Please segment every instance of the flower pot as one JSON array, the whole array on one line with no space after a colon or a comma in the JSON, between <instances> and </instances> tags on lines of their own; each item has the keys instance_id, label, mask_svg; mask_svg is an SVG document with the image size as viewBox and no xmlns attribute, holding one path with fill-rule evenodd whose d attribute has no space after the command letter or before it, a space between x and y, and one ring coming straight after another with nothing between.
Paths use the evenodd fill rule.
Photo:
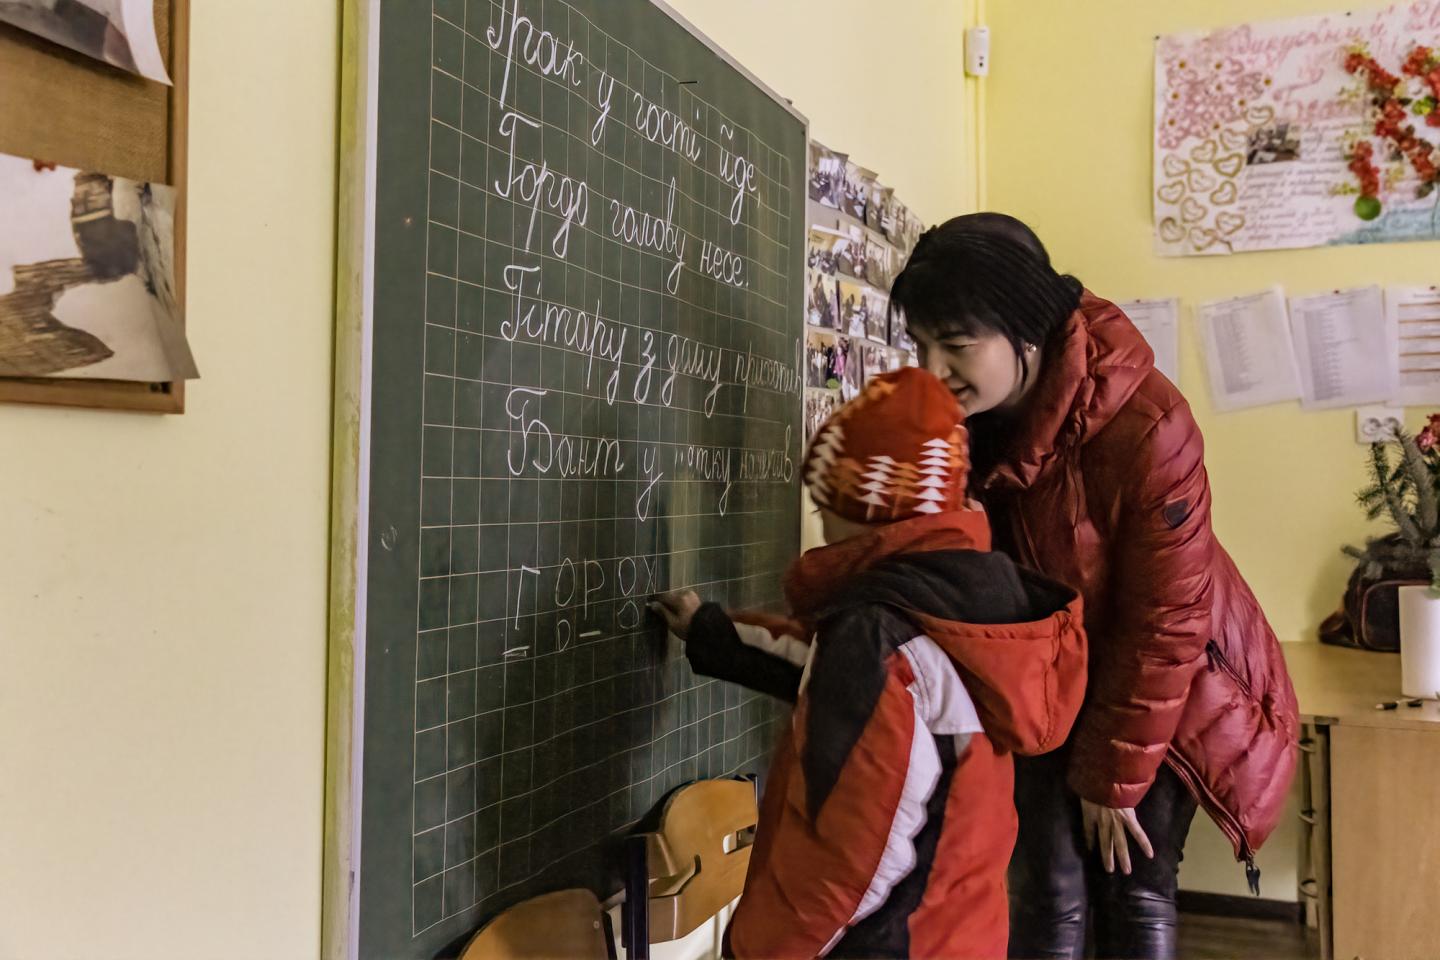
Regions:
<instances>
[{"instance_id":1,"label":"flower pot","mask_svg":"<svg viewBox=\"0 0 1440 960\"><path fill-rule=\"evenodd\" d=\"M1428 585L1407 585L1398 588L1402 682L1402 693L1405 697L1440 699L1440 599L1432 595Z\"/></svg>"}]
</instances>

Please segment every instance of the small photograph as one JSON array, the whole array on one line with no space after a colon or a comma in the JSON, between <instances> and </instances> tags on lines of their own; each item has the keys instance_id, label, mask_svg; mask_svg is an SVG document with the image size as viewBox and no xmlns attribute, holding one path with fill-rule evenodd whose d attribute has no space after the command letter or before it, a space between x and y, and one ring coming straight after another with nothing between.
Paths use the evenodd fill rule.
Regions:
<instances>
[{"instance_id":1,"label":"small photograph","mask_svg":"<svg viewBox=\"0 0 1440 960\"><path fill-rule=\"evenodd\" d=\"M835 246L842 235L834 231L812 226L809 235L807 246L807 269L816 270L833 275L836 271Z\"/></svg>"},{"instance_id":2,"label":"small photograph","mask_svg":"<svg viewBox=\"0 0 1440 960\"><path fill-rule=\"evenodd\" d=\"M833 274L817 270L806 270L807 284L806 322L810 325L832 329L837 329L839 312L838 305L838 286L837 279Z\"/></svg>"},{"instance_id":3,"label":"small photograph","mask_svg":"<svg viewBox=\"0 0 1440 960\"><path fill-rule=\"evenodd\" d=\"M906 212L902 238L899 245L904 252L907 258L914 248L925 228L922 220L914 213L907 208Z\"/></svg>"},{"instance_id":4,"label":"small photograph","mask_svg":"<svg viewBox=\"0 0 1440 960\"><path fill-rule=\"evenodd\" d=\"M883 225L893 192L891 188L884 186L877 180L871 182L866 212L866 224L870 229L883 232Z\"/></svg>"},{"instance_id":5,"label":"small photograph","mask_svg":"<svg viewBox=\"0 0 1440 960\"><path fill-rule=\"evenodd\" d=\"M863 365L865 378L868 379L888 371L890 369L889 349L880 345L867 343L862 347Z\"/></svg>"},{"instance_id":6,"label":"small photograph","mask_svg":"<svg viewBox=\"0 0 1440 960\"><path fill-rule=\"evenodd\" d=\"M887 204L881 218L881 232L890 243L900 246L904 239L904 230L907 214L907 208L891 190L887 198Z\"/></svg>"},{"instance_id":7,"label":"small photograph","mask_svg":"<svg viewBox=\"0 0 1440 960\"><path fill-rule=\"evenodd\" d=\"M810 157L808 194L810 199L828 207L839 209L841 205L846 165L846 156L832 151L821 144L812 141L809 146Z\"/></svg>"},{"instance_id":8,"label":"small photograph","mask_svg":"<svg viewBox=\"0 0 1440 960\"><path fill-rule=\"evenodd\" d=\"M864 372L862 352L856 342L844 336L837 336L831 373L838 380L842 400L847 402L858 396L864 381Z\"/></svg>"},{"instance_id":9,"label":"small photograph","mask_svg":"<svg viewBox=\"0 0 1440 960\"><path fill-rule=\"evenodd\" d=\"M1262 165L1300 160L1301 148L1298 128L1287 122L1259 129L1251 135L1246 161L1247 165Z\"/></svg>"},{"instance_id":10,"label":"small photograph","mask_svg":"<svg viewBox=\"0 0 1440 960\"><path fill-rule=\"evenodd\" d=\"M833 247L836 271L840 274L859 280L865 280L867 267L866 258L866 241L863 229L858 227L850 227L847 232L837 237Z\"/></svg>"},{"instance_id":11,"label":"small photograph","mask_svg":"<svg viewBox=\"0 0 1440 960\"><path fill-rule=\"evenodd\" d=\"M894 276L892 268L892 249L889 245L867 237L865 243L866 256L865 261L866 280L871 284L885 291L889 290L893 282Z\"/></svg>"},{"instance_id":12,"label":"small photograph","mask_svg":"<svg viewBox=\"0 0 1440 960\"><path fill-rule=\"evenodd\" d=\"M867 288L861 284L846 280L841 278L838 282L839 312L839 323L838 328L841 332L853 337L863 338L867 336L868 314Z\"/></svg>"},{"instance_id":13,"label":"small photograph","mask_svg":"<svg viewBox=\"0 0 1440 960\"><path fill-rule=\"evenodd\" d=\"M154 0L0 0L0 20L112 66L169 85L170 81L159 45L154 19L155 9Z\"/></svg>"},{"instance_id":14,"label":"small photograph","mask_svg":"<svg viewBox=\"0 0 1440 960\"><path fill-rule=\"evenodd\" d=\"M0 155L0 376L84 378L164 382L198 377L185 336L175 287L174 188Z\"/></svg>"},{"instance_id":15,"label":"small photograph","mask_svg":"<svg viewBox=\"0 0 1440 960\"><path fill-rule=\"evenodd\" d=\"M888 334L888 296L884 293L867 287L865 291L866 305L866 329L865 336L870 340L880 344L887 344L889 339Z\"/></svg>"},{"instance_id":16,"label":"small photograph","mask_svg":"<svg viewBox=\"0 0 1440 960\"><path fill-rule=\"evenodd\" d=\"M833 390L812 388L805 391L805 437L807 445L819 430L834 414L839 406L839 397Z\"/></svg>"},{"instance_id":17,"label":"small photograph","mask_svg":"<svg viewBox=\"0 0 1440 960\"><path fill-rule=\"evenodd\" d=\"M903 353L907 353L913 355L917 353L916 346L905 326L902 315L897 311L889 315L889 341L890 345Z\"/></svg>"},{"instance_id":18,"label":"small photograph","mask_svg":"<svg viewBox=\"0 0 1440 960\"><path fill-rule=\"evenodd\" d=\"M867 179L873 180L874 174L852 162L846 161L842 188L840 209L845 213L864 222L869 195Z\"/></svg>"},{"instance_id":19,"label":"small photograph","mask_svg":"<svg viewBox=\"0 0 1440 960\"><path fill-rule=\"evenodd\" d=\"M805 330L805 387L829 387L829 368L835 349L835 335L816 330ZM834 386L840 386L840 380Z\"/></svg>"}]
</instances>

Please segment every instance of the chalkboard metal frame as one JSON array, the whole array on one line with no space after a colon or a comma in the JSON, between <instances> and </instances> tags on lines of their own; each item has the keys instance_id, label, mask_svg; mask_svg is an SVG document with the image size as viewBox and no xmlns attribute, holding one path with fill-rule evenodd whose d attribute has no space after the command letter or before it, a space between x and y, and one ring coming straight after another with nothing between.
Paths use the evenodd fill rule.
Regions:
<instances>
[{"instance_id":1,"label":"chalkboard metal frame","mask_svg":"<svg viewBox=\"0 0 1440 960\"><path fill-rule=\"evenodd\" d=\"M374 315L376 180L379 109L380 0L343 0L337 264L337 303L334 380L331 561L328 662L326 778L321 955L328 960L350 960L360 955L359 900L363 785L366 616L370 531L369 519L372 362ZM662 0L647 0L801 123L808 143L808 120L790 101L777 93Z\"/></svg>"}]
</instances>

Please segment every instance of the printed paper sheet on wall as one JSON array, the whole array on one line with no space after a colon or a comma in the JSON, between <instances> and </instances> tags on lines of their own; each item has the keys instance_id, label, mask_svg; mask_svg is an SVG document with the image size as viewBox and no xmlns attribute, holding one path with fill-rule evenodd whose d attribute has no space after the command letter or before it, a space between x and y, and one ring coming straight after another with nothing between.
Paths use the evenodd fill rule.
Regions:
<instances>
[{"instance_id":1,"label":"printed paper sheet on wall","mask_svg":"<svg viewBox=\"0 0 1440 960\"><path fill-rule=\"evenodd\" d=\"M1164 255L1204 255L1328 245L1440 239L1440 0L1415 0L1370 11L1346 12L1158 38L1156 51L1153 198L1157 250Z\"/></svg>"}]
</instances>

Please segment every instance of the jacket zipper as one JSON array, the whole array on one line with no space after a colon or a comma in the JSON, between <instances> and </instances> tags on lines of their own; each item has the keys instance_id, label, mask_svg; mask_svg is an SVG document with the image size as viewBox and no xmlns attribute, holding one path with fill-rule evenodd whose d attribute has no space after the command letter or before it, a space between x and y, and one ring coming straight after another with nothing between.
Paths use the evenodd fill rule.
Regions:
<instances>
[{"instance_id":1,"label":"jacket zipper","mask_svg":"<svg viewBox=\"0 0 1440 960\"><path fill-rule=\"evenodd\" d=\"M1237 851L1237 860L1245 864L1248 885L1253 895L1260 896L1260 871L1255 862L1255 855L1237 820L1224 808L1187 761L1173 749L1167 752L1166 761L1197 798L1202 807L1227 837Z\"/></svg>"},{"instance_id":2,"label":"jacket zipper","mask_svg":"<svg viewBox=\"0 0 1440 960\"><path fill-rule=\"evenodd\" d=\"M1254 855L1237 821L1224 809L1187 762L1172 750L1168 755L1172 766L1192 785L1192 789L1200 796L1207 811L1231 840L1239 852L1238 859L1245 863L1248 885L1253 895L1259 896L1260 869L1255 864ZM1237 686L1246 697L1253 700L1255 696L1250 685L1233 666L1213 639L1206 643L1207 659L1235 682Z\"/></svg>"},{"instance_id":3,"label":"jacket zipper","mask_svg":"<svg viewBox=\"0 0 1440 960\"><path fill-rule=\"evenodd\" d=\"M1228 660L1215 641L1207 641L1206 649L1208 660L1231 678L1248 698L1254 700L1254 694L1250 685L1239 673Z\"/></svg>"}]
</instances>

